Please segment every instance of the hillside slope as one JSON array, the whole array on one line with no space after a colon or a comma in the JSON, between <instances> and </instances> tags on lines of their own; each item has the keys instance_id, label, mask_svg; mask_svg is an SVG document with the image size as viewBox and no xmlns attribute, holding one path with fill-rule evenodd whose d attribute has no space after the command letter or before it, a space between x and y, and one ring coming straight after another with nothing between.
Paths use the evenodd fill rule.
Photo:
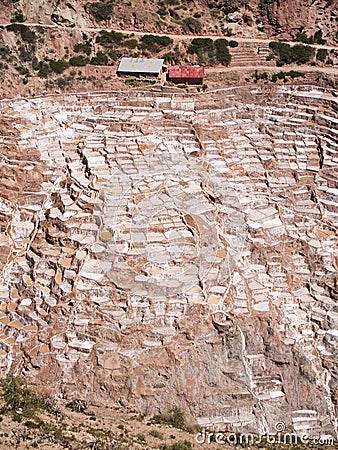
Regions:
<instances>
[{"instance_id":1,"label":"hillside slope","mask_svg":"<svg viewBox=\"0 0 338 450\"><path fill-rule=\"evenodd\" d=\"M295 38L298 32L303 32L310 36L321 30L325 39L332 44L336 38L337 24L337 9L336 2L329 0L322 0L314 2L310 0L288 0L281 2L274 0L196 0L192 1L184 0L142 0L142 4L137 0L124 1L102 1L94 2L79 0L59 0L30 2L26 0L1 0L0 21L7 22L9 17L13 17L16 11L21 11L29 22L55 23L66 26L98 26L121 29L137 30L147 32L181 33L194 34L201 32L218 34L232 32L236 34L248 36L264 35L269 37L276 36L288 40Z\"/></svg>"}]
</instances>

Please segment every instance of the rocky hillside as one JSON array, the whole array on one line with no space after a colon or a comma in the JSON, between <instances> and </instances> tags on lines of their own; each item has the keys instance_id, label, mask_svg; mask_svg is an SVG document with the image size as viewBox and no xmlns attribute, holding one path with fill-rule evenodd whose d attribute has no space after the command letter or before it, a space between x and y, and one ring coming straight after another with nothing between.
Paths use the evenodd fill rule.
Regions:
<instances>
[{"instance_id":1,"label":"rocky hillside","mask_svg":"<svg viewBox=\"0 0 338 450\"><path fill-rule=\"evenodd\" d=\"M292 7L283 1L281 7L278 2L262 0L258 3L245 1L229 2L187 2L183 0L170 0L154 3L145 0L141 9L136 1L124 2L33 2L2 0L0 11L0 59L2 96L34 95L48 92L122 88L126 85L115 77L117 64L122 56L143 57L163 57L166 64L190 64L197 63L213 67L219 65L234 67L278 67L291 64L307 64L313 67L335 67L338 61L337 18L334 2L317 2L310 7L303 2L293 3ZM269 47L269 42L282 39L303 45L300 54L294 58L289 55L284 56ZM194 35L209 36L202 42L192 43ZM252 78L253 70L243 76L239 75L236 79ZM334 78L326 84L335 86ZM219 41L211 43L210 36ZM150 33L164 33L156 37ZM116 29L123 32L106 31Z\"/></svg>"},{"instance_id":2,"label":"rocky hillside","mask_svg":"<svg viewBox=\"0 0 338 450\"><path fill-rule=\"evenodd\" d=\"M326 42L333 43L336 38L337 22L337 13L336 2L329 0L322 0L314 2L310 0L288 0L281 2L274 0L196 0L192 1L184 0L142 0L141 6L139 0L133 0L122 2L118 0L99 0L95 2L84 0L59 0L30 2L26 0L1 0L0 20L6 22L21 11L28 22L56 23L65 26L91 26L135 30L147 32L182 33L192 34L205 33L231 33L252 36L259 34L271 37L276 36L289 40L295 38L298 33L305 33L310 37L320 30Z\"/></svg>"}]
</instances>

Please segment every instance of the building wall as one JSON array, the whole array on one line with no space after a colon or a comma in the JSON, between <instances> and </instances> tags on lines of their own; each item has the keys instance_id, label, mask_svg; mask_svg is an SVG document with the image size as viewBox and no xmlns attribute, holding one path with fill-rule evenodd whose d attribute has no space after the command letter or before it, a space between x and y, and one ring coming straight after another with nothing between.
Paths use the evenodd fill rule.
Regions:
<instances>
[{"instance_id":1,"label":"building wall","mask_svg":"<svg viewBox=\"0 0 338 450\"><path fill-rule=\"evenodd\" d=\"M168 80L176 84L192 84L199 85L203 84L203 78L168 78Z\"/></svg>"},{"instance_id":2,"label":"building wall","mask_svg":"<svg viewBox=\"0 0 338 450\"><path fill-rule=\"evenodd\" d=\"M117 71L117 75L120 76L133 77L137 77L154 78L158 78L160 74L156 73L149 73L135 72L131 72Z\"/></svg>"}]
</instances>

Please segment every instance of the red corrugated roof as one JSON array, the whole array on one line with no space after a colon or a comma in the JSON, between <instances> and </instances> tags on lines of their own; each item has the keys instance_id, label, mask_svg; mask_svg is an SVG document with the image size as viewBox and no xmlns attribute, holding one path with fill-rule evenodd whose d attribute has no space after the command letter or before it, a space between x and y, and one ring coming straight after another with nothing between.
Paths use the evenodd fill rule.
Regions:
<instances>
[{"instance_id":1,"label":"red corrugated roof","mask_svg":"<svg viewBox=\"0 0 338 450\"><path fill-rule=\"evenodd\" d=\"M172 78L191 79L191 78L195 79L199 79L204 78L204 67L202 66L171 66L169 69L169 77Z\"/></svg>"}]
</instances>

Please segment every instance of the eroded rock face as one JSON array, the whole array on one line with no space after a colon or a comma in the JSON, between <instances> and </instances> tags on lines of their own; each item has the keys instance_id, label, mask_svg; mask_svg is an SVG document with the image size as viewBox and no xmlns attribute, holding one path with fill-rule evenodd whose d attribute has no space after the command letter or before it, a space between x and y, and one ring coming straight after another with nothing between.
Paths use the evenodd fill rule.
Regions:
<instances>
[{"instance_id":1,"label":"eroded rock face","mask_svg":"<svg viewBox=\"0 0 338 450\"><path fill-rule=\"evenodd\" d=\"M1 102L2 137L1 264L1 346L2 372L24 373L44 391L63 397L110 405L118 403L152 413L179 406L202 425L272 433L277 422L312 435L336 432L337 376L336 236L337 214L337 101L334 92L308 88L272 87L240 90L223 90L192 98L160 93L120 93L45 97Z\"/></svg>"}]
</instances>

